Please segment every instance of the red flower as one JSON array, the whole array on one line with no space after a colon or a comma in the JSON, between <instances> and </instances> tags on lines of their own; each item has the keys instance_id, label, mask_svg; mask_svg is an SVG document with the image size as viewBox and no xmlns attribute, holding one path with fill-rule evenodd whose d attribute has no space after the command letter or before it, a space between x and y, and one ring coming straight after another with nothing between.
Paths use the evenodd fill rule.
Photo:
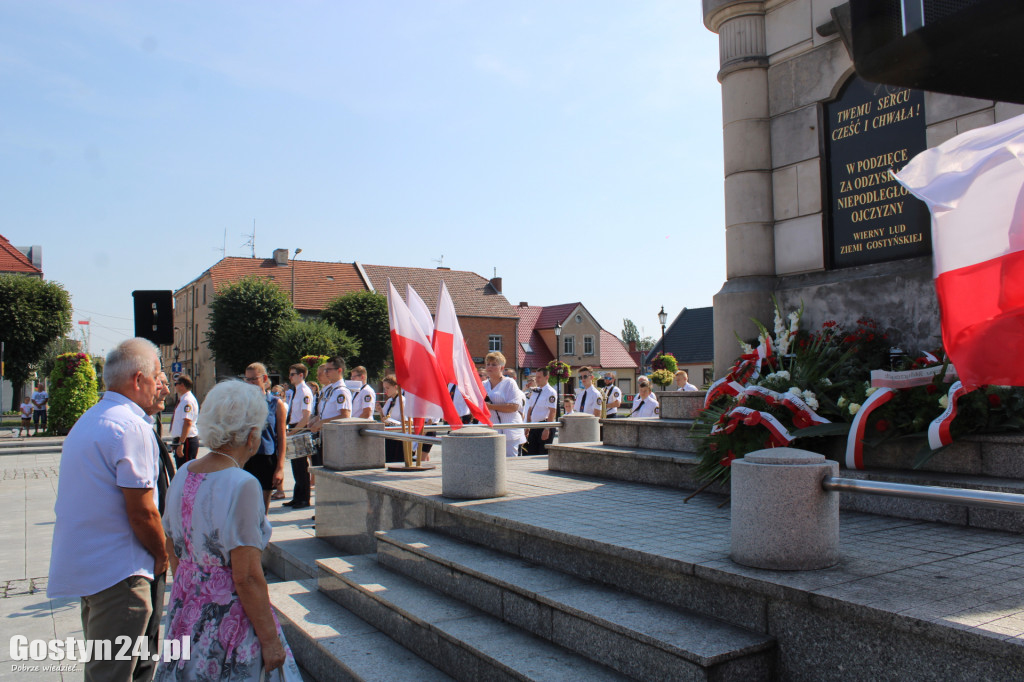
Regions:
<instances>
[{"instance_id":1,"label":"red flower","mask_svg":"<svg viewBox=\"0 0 1024 682\"><path fill-rule=\"evenodd\" d=\"M725 456L719 462L720 466L725 467L730 467L732 462L736 459L736 457L732 450L729 450Z\"/></svg>"},{"instance_id":2,"label":"red flower","mask_svg":"<svg viewBox=\"0 0 1024 682\"><path fill-rule=\"evenodd\" d=\"M762 420L760 412L752 411L743 418L743 423L748 426L755 426L761 423Z\"/></svg>"},{"instance_id":3,"label":"red flower","mask_svg":"<svg viewBox=\"0 0 1024 682\"><path fill-rule=\"evenodd\" d=\"M837 322L833 320L829 320L821 325L825 328L831 328L837 326Z\"/></svg>"},{"instance_id":4,"label":"red flower","mask_svg":"<svg viewBox=\"0 0 1024 682\"><path fill-rule=\"evenodd\" d=\"M737 428L738 422L734 421L730 421L724 428L725 434L730 434L734 432Z\"/></svg>"},{"instance_id":5,"label":"red flower","mask_svg":"<svg viewBox=\"0 0 1024 682\"><path fill-rule=\"evenodd\" d=\"M930 394L934 394L938 391L938 387L933 383L930 383L925 386L926 393Z\"/></svg>"},{"instance_id":6,"label":"red flower","mask_svg":"<svg viewBox=\"0 0 1024 682\"><path fill-rule=\"evenodd\" d=\"M710 443L709 443L708 447L711 452L715 452L717 451L719 447L717 443L713 442L712 442Z\"/></svg>"},{"instance_id":7,"label":"red flower","mask_svg":"<svg viewBox=\"0 0 1024 682\"><path fill-rule=\"evenodd\" d=\"M875 429L880 432L883 432L889 429L889 422L884 419L880 419L875 425Z\"/></svg>"},{"instance_id":8,"label":"red flower","mask_svg":"<svg viewBox=\"0 0 1024 682\"><path fill-rule=\"evenodd\" d=\"M993 393L988 395L987 397L990 407L997 408L1001 406L1001 397L997 394Z\"/></svg>"}]
</instances>

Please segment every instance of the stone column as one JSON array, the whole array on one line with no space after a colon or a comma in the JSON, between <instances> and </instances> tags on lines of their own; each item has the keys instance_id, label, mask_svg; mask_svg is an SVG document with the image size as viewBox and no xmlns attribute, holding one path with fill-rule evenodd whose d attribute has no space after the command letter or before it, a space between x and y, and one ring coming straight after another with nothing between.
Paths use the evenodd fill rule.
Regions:
<instances>
[{"instance_id":1,"label":"stone column","mask_svg":"<svg viewBox=\"0 0 1024 682\"><path fill-rule=\"evenodd\" d=\"M808 570L830 567L839 561L839 493L824 490L821 484L825 477L838 475L838 463L827 459L822 455L792 448L775 448L753 452L732 463L731 488L731 558L738 563L758 568L777 570Z\"/></svg>"},{"instance_id":2,"label":"stone column","mask_svg":"<svg viewBox=\"0 0 1024 682\"><path fill-rule=\"evenodd\" d=\"M727 280L714 299L715 377L723 376L739 353L734 332L745 338L754 336L757 332L751 317L770 323L770 295L775 286L774 222L766 43L765 38L764 3L760 0L703 0L704 24L720 36L720 68L718 79L722 83Z\"/></svg>"},{"instance_id":3,"label":"stone column","mask_svg":"<svg viewBox=\"0 0 1024 682\"><path fill-rule=\"evenodd\" d=\"M466 499L485 499L507 495L506 474L506 437L493 429L477 426L467 426L442 436L442 495L449 498Z\"/></svg>"},{"instance_id":4,"label":"stone column","mask_svg":"<svg viewBox=\"0 0 1024 682\"><path fill-rule=\"evenodd\" d=\"M324 464L326 468L341 471L380 468L385 467L384 439L361 435L360 431L365 428L375 428L381 425L371 419L346 418L325 423L321 433L321 440Z\"/></svg>"},{"instance_id":5,"label":"stone column","mask_svg":"<svg viewBox=\"0 0 1024 682\"><path fill-rule=\"evenodd\" d=\"M558 433L558 444L589 442L600 442L600 419L592 414L576 413L563 415Z\"/></svg>"}]
</instances>

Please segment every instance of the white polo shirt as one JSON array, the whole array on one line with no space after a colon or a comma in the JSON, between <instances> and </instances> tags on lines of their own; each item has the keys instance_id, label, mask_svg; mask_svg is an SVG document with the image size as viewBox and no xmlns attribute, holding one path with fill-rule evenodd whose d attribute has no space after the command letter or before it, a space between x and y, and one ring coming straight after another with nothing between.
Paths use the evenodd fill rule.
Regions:
<instances>
[{"instance_id":1,"label":"white polo shirt","mask_svg":"<svg viewBox=\"0 0 1024 682\"><path fill-rule=\"evenodd\" d=\"M122 488L155 490L158 473L159 450L152 425L141 408L122 394L108 390L100 401L79 418L64 441L61 459L47 592L48 598L91 596L131 576L140 575L153 580L154 558L136 537L129 522Z\"/></svg>"},{"instance_id":2,"label":"white polo shirt","mask_svg":"<svg viewBox=\"0 0 1024 682\"><path fill-rule=\"evenodd\" d=\"M362 384L352 396L352 417L358 417L361 412L368 408L370 411L366 418L372 418L376 398L376 394L373 388L367 384Z\"/></svg>"},{"instance_id":3,"label":"white polo shirt","mask_svg":"<svg viewBox=\"0 0 1024 682\"><path fill-rule=\"evenodd\" d=\"M293 425L301 421L303 411L309 411L312 415L313 407L313 395L311 390L304 380L297 387L293 387L292 394L288 402L289 409L288 416L289 426Z\"/></svg>"},{"instance_id":4,"label":"white polo shirt","mask_svg":"<svg viewBox=\"0 0 1024 682\"><path fill-rule=\"evenodd\" d=\"M352 410L352 397L349 389L345 386L343 381L340 380L325 387L321 395L318 407L319 417L322 421L334 418L338 416L342 410L347 409Z\"/></svg>"},{"instance_id":5,"label":"white polo shirt","mask_svg":"<svg viewBox=\"0 0 1024 682\"><path fill-rule=\"evenodd\" d=\"M185 439L198 436L197 423L199 411L198 403L191 391L187 391L180 398L173 414L170 435L174 438ZM190 427L187 434L182 434L185 418L191 421Z\"/></svg>"},{"instance_id":6,"label":"white polo shirt","mask_svg":"<svg viewBox=\"0 0 1024 682\"><path fill-rule=\"evenodd\" d=\"M618 386L612 385L605 389L607 402L610 404L616 401L622 401L622 391ZM609 407L606 411L606 416L616 415L618 408Z\"/></svg>"},{"instance_id":7,"label":"white polo shirt","mask_svg":"<svg viewBox=\"0 0 1024 682\"><path fill-rule=\"evenodd\" d=\"M576 398L574 405L574 411L594 415L600 416L600 411L602 403L602 399L600 391L592 384L589 389L585 389L581 386L577 391Z\"/></svg>"},{"instance_id":8,"label":"white polo shirt","mask_svg":"<svg viewBox=\"0 0 1024 682\"><path fill-rule=\"evenodd\" d=\"M646 399L641 397L639 393L635 396L633 403L631 417L656 417L660 416L660 410L658 401L653 391Z\"/></svg>"},{"instance_id":9,"label":"white polo shirt","mask_svg":"<svg viewBox=\"0 0 1024 682\"><path fill-rule=\"evenodd\" d=\"M527 395L526 408L526 422L529 423L543 421L547 421L548 416L552 416L550 412L556 410L557 404L557 395L553 387L546 383L543 387L531 389Z\"/></svg>"}]
</instances>

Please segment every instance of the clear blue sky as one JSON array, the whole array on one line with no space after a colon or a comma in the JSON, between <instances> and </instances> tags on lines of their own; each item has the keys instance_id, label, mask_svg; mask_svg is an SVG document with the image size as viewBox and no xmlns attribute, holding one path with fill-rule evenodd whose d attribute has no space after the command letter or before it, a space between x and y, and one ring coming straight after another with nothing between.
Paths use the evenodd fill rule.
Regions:
<instances>
[{"instance_id":1,"label":"clear blue sky","mask_svg":"<svg viewBox=\"0 0 1024 682\"><path fill-rule=\"evenodd\" d=\"M683 307L708 306L725 279L721 113L717 37L704 28L698 2L577 0L508 2L440 0L258 2L134 2L3 0L0 4L0 158L0 232L16 245L41 244L46 278L63 283L73 297L76 320L92 318L94 354L132 334L131 290L179 288L220 258L226 232L226 255L249 256L245 243L255 221L255 254L268 258L274 248L303 248L303 259L435 267L443 253L445 266L504 277L504 293L511 303L551 304L581 300L604 327L618 335L627 316L655 338L660 305L673 316Z\"/></svg>"}]
</instances>

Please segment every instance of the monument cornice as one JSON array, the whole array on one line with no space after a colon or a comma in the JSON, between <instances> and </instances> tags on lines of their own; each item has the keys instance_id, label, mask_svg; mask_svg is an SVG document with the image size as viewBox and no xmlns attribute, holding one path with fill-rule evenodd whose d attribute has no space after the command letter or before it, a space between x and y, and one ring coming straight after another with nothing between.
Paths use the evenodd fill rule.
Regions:
<instances>
[{"instance_id":1,"label":"monument cornice","mask_svg":"<svg viewBox=\"0 0 1024 682\"><path fill-rule=\"evenodd\" d=\"M702 0L704 23L707 28L717 34L722 24L729 20L740 16L751 15L763 16L765 12L763 0Z\"/></svg>"}]
</instances>

